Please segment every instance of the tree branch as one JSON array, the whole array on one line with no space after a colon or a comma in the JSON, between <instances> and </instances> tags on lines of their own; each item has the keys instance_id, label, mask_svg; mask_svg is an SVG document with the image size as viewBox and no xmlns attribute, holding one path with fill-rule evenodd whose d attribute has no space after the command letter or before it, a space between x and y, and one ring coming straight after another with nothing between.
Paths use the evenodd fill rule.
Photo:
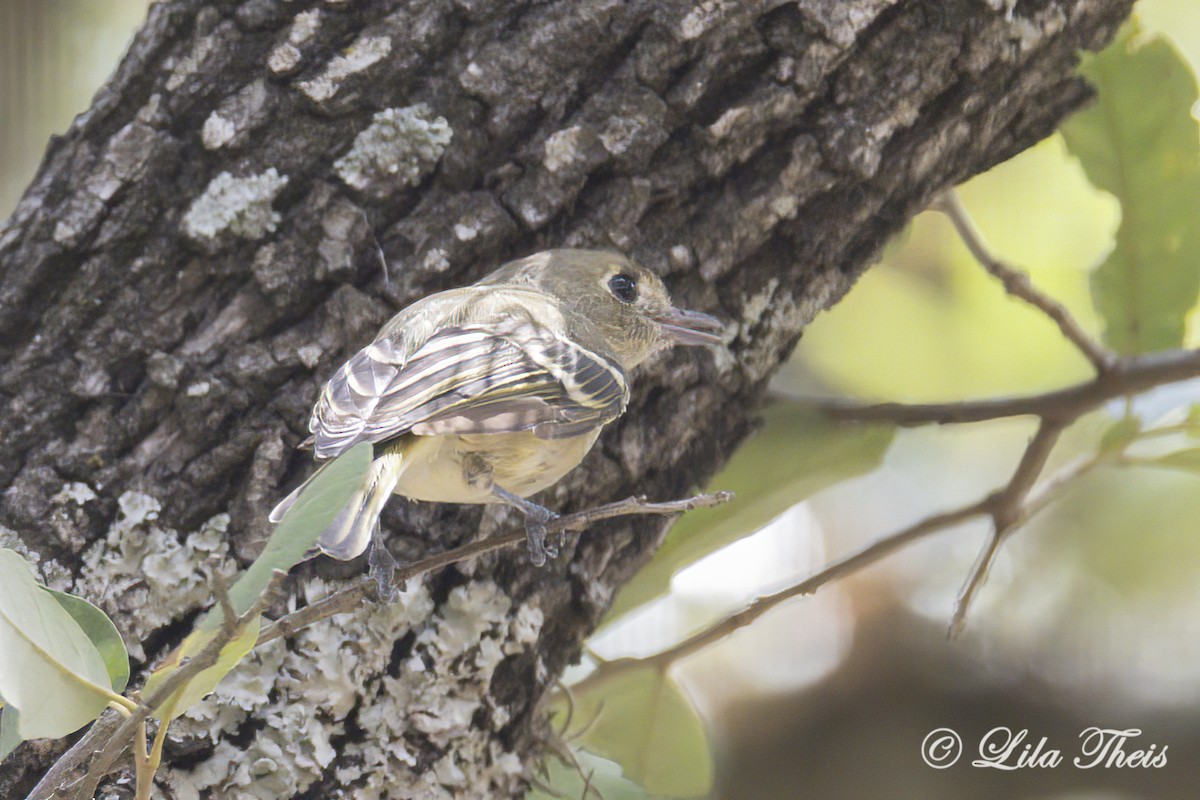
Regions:
<instances>
[{"instance_id":1,"label":"tree branch","mask_svg":"<svg viewBox=\"0 0 1200 800\"><path fill-rule=\"evenodd\" d=\"M716 642L740 628L749 624L783 602L802 595L812 594L824 585L853 573L880 560L907 545L928 536L989 512L992 499L988 497L962 507L930 516L882 539L826 567L819 572L800 582L773 594L760 597L709 627L654 655L642 658L627 657L603 662L598 668L570 688L574 692L586 691L618 674L650 666L662 669Z\"/></svg>"},{"instance_id":2,"label":"tree branch","mask_svg":"<svg viewBox=\"0 0 1200 800\"><path fill-rule=\"evenodd\" d=\"M1033 396L943 403L915 404L891 403L865 404L836 399L787 396L793 400L809 403L830 418L847 421L870 422L886 422L905 427L933 424L961 424L1028 415L1068 422L1105 403L1124 396L1140 393L1164 384L1200 377L1200 350L1170 350L1120 359L1104 373L1091 380L1066 388Z\"/></svg>"},{"instance_id":3,"label":"tree branch","mask_svg":"<svg viewBox=\"0 0 1200 800\"><path fill-rule=\"evenodd\" d=\"M558 517L546 523L547 534L577 532L599 521L633 515L672 515L698 508L715 507L733 499L732 492L723 491L710 494L701 494L673 501L655 502L633 497ZM323 619L352 610L369 597L377 586L372 578L363 577L350 585L310 605L281 617L261 632L256 647L278 638L288 636ZM397 586L414 577L526 541L526 534L521 530L513 530L432 555L410 564L397 566L391 582Z\"/></svg>"},{"instance_id":4,"label":"tree branch","mask_svg":"<svg viewBox=\"0 0 1200 800\"><path fill-rule=\"evenodd\" d=\"M938 197L930 207L946 215L954 226L960 238L976 260L988 273L1000 280L1006 292L1032 305L1056 323L1064 337L1073 344L1092 364L1098 374L1108 371L1116 364L1117 357L1086 333L1065 306L1036 288L1027 274L1004 263L992 254L954 189L950 189Z\"/></svg>"}]
</instances>

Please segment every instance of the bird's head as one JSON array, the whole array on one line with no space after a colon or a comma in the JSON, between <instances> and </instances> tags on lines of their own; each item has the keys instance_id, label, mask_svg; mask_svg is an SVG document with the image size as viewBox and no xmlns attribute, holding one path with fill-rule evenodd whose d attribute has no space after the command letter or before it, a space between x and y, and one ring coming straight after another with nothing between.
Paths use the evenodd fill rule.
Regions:
<instances>
[{"instance_id":1,"label":"bird's head","mask_svg":"<svg viewBox=\"0 0 1200 800\"><path fill-rule=\"evenodd\" d=\"M507 265L486 280L531 284L556 298L565 311L567 326L594 330L575 330L570 332L586 341L598 334L605 349L617 358L625 369L631 369L657 350L674 344L717 346L722 344L723 323L708 314L676 308L672 303L666 287L657 275L618 253L599 250L557 249L542 252Z\"/></svg>"}]
</instances>

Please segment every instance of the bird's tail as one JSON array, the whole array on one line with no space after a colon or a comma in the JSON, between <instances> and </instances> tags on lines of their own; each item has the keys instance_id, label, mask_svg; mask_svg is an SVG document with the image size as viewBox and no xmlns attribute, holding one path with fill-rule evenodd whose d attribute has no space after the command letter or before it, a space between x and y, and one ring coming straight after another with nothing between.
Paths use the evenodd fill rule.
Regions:
<instances>
[{"instance_id":1,"label":"bird's tail","mask_svg":"<svg viewBox=\"0 0 1200 800\"><path fill-rule=\"evenodd\" d=\"M360 555L367 549L383 508L395 488L405 466L402 452L386 452L373 461L364 478L362 486L352 494L338 514L317 540L317 550L339 560L350 560ZM324 466L324 465L275 507L269 516L270 522L277 523Z\"/></svg>"}]
</instances>

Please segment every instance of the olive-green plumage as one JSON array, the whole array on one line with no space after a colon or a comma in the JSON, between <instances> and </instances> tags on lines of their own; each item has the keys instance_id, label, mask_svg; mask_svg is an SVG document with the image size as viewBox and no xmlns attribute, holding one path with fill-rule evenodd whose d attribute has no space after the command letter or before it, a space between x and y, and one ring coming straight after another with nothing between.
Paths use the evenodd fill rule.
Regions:
<instances>
[{"instance_id":1,"label":"olive-green plumage","mask_svg":"<svg viewBox=\"0 0 1200 800\"><path fill-rule=\"evenodd\" d=\"M325 385L309 422L316 459L332 459L363 440L375 443L375 459L363 486L317 543L322 551L340 560L356 557L366 549L388 496L394 493L418 500L460 503L509 502L527 512L541 508L521 500L555 483L583 459L604 425L622 413L629 398L627 374L656 350L671 344L719 344L717 321L706 315L674 309L663 283L651 272L610 251L550 250L504 265L472 286L436 293L405 308L384 325L374 341L346 362ZM277 522L303 488L303 484L276 507L270 519ZM545 559L541 544L531 531L531 551L536 564Z\"/></svg>"}]
</instances>

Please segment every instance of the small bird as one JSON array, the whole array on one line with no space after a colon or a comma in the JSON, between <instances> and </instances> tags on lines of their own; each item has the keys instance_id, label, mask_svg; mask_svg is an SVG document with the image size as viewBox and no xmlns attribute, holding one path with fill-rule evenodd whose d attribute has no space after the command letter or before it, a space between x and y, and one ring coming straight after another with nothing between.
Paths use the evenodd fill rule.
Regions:
<instances>
[{"instance_id":1,"label":"small bird","mask_svg":"<svg viewBox=\"0 0 1200 800\"><path fill-rule=\"evenodd\" d=\"M393 492L414 500L464 504L504 503L524 513L531 562L539 566L558 549L545 541L547 523L557 515L526 498L554 484L582 461L604 426L625 411L629 398L628 373L655 351L673 345L721 345L722 323L706 314L674 308L660 278L616 252L556 248L505 264L471 286L435 293L403 309L382 327L375 339L346 362L325 385L309 419L310 443L316 459L327 463L361 441L373 443L373 461L362 484L317 541L319 551L344 561L360 556L378 533L380 512ZM274 508L269 519L277 523L307 485L307 480ZM392 559L377 541L371 556L372 572Z\"/></svg>"}]
</instances>

